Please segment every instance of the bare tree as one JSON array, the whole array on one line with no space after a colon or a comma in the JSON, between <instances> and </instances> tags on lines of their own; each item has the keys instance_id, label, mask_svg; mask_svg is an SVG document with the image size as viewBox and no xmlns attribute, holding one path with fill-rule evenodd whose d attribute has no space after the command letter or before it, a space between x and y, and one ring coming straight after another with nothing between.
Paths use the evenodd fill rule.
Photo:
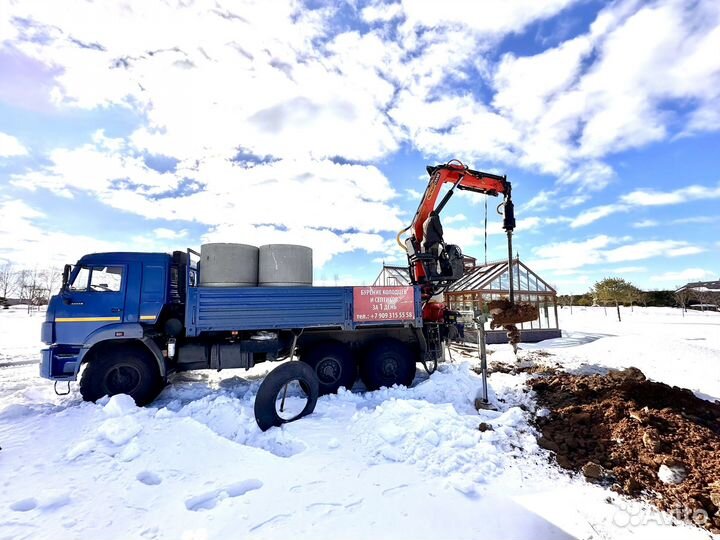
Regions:
<instances>
[{"instance_id":1,"label":"bare tree","mask_svg":"<svg viewBox=\"0 0 720 540\"><path fill-rule=\"evenodd\" d=\"M683 317L687 309L687 304L691 297L691 290L683 286L682 287L678 287L674 293L674 296L677 302L681 305L682 309Z\"/></svg>"},{"instance_id":2,"label":"bare tree","mask_svg":"<svg viewBox=\"0 0 720 540\"><path fill-rule=\"evenodd\" d=\"M713 304L717 301L715 292L711 290L706 287L699 287L692 290L692 294L693 298L699 301L701 305L701 310L704 311L706 307Z\"/></svg>"},{"instance_id":3,"label":"bare tree","mask_svg":"<svg viewBox=\"0 0 720 540\"><path fill-rule=\"evenodd\" d=\"M0 303L7 309L8 305L7 300L15 292L16 284L15 271L11 263L6 263L0 267Z\"/></svg>"},{"instance_id":4,"label":"bare tree","mask_svg":"<svg viewBox=\"0 0 720 540\"><path fill-rule=\"evenodd\" d=\"M62 280L62 271L56 267L51 267L41 272L40 277L44 292L43 303L47 304L51 296L59 291Z\"/></svg>"},{"instance_id":5,"label":"bare tree","mask_svg":"<svg viewBox=\"0 0 720 540\"><path fill-rule=\"evenodd\" d=\"M45 271L39 270L37 267L33 269L23 269L16 273L16 286L19 292L19 296L21 303L25 303L33 306L46 304L48 296L46 285Z\"/></svg>"}]
</instances>

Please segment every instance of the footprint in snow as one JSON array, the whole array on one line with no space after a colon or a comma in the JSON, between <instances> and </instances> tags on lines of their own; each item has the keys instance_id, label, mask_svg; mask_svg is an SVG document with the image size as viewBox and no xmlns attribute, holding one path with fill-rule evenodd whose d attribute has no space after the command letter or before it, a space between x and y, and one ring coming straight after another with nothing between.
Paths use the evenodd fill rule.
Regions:
<instances>
[{"instance_id":1,"label":"footprint in snow","mask_svg":"<svg viewBox=\"0 0 720 540\"><path fill-rule=\"evenodd\" d=\"M257 479L248 479L231 485L189 498L185 501L185 505L188 510L193 511L208 510L214 508L218 502L226 498L232 498L244 495L248 492L262 487L263 483Z\"/></svg>"},{"instance_id":2,"label":"footprint in snow","mask_svg":"<svg viewBox=\"0 0 720 540\"><path fill-rule=\"evenodd\" d=\"M140 472L136 475L136 479L142 483L146 485L151 486L159 485L162 481L162 480L155 472L145 470Z\"/></svg>"},{"instance_id":3,"label":"footprint in snow","mask_svg":"<svg viewBox=\"0 0 720 540\"><path fill-rule=\"evenodd\" d=\"M327 482L319 480L317 481L312 481L305 484L295 485L289 488L289 491L294 493L297 492L302 492L307 490L307 488L311 488L311 492L318 488L312 488L312 486L317 486L322 485Z\"/></svg>"},{"instance_id":4,"label":"footprint in snow","mask_svg":"<svg viewBox=\"0 0 720 540\"><path fill-rule=\"evenodd\" d=\"M11 510L19 512L27 512L35 509L46 510L53 510L69 504L71 500L69 493L65 491L48 489L43 491L35 497L30 497L16 501L9 506Z\"/></svg>"},{"instance_id":5,"label":"footprint in snow","mask_svg":"<svg viewBox=\"0 0 720 540\"><path fill-rule=\"evenodd\" d=\"M38 505L37 500L31 497L17 501L11 504L10 507L11 510L21 512L26 512L35 509Z\"/></svg>"}]
</instances>

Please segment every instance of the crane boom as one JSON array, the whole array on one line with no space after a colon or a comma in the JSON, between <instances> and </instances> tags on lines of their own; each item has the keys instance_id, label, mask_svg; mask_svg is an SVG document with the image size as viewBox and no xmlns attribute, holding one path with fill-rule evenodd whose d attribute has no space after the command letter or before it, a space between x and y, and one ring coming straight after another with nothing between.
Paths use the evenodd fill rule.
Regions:
<instances>
[{"instance_id":1,"label":"crane boom","mask_svg":"<svg viewBox=\"0 0 720 540\"><path fill-rule=\"evenodd\" d=\"M447 274L432 276L428 269L428 264L432 262L433 256L422 251L423 226L433 210L439 215L454 193L455 189L465 190L490 196L504 195L504 200L502 204L504 218L503 227L508 235L508 254L512 257L512 232L515 228L514 209L511 197L511 183L503 176L470 169L458 160L452 160L446 164L426 167L430 179L410 226L399 232L397 239L399 244L408 253L411 282L418 284L430 284L434 295L462 276L462 270L455 260L455 270ZM442 186L447 183L453 184L450 189L436 206ZM454 248L455 258L463 259L460 250L455 246L447 246ZM401 236L410 230L412 235L403 242Z\"/></svg>"}]
</instances>

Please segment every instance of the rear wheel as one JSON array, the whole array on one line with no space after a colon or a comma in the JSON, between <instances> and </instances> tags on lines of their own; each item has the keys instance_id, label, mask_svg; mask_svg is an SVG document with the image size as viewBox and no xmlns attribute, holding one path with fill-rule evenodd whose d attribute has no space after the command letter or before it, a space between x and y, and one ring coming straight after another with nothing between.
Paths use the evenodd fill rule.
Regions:
<instances>
[{"instance_id":1,"label":"rear wheel","mask_svg":"<svg viewBox=\"0 0 720 540\"><path fill-rule=\"evenodd\" d=\"M348 347L338 342L326 342L311 347L306 354L301 355L301 360L310 366L315 372L319 380L320 395L336 393L340 387L344 387L350 391L357 377L357 365Z\"/></svg>"},{"instance_id":2,"label":"rear wheel","mask_svg":"<svg viewBox=\"0 0 720 540\"><path fill-rule=\"evenodd\" d=\"M86 401L94 401L106 395L126 394L132 396L138 406L145 405L153 401L162 389L162 380L154 361L149 352L144 351L139 347L123 347L112 351L98 351L89 362L83 373L80 383L80 390L83 397Z\"/></svg>"},{"instance_id":3,"label":"rear wheel","mask_svg":"<svg viewBox=\"0 0 720 540\"><path fill-rule=\"evenodd\" d=\"M396 384L410 386L415 376L415 358L410 348L401 342L391 339L386 339L373 344L368 351L367 356L360 365L360 375L368 390L375 390L381 387L389 387Z\"/></svg>"}]
</instances>

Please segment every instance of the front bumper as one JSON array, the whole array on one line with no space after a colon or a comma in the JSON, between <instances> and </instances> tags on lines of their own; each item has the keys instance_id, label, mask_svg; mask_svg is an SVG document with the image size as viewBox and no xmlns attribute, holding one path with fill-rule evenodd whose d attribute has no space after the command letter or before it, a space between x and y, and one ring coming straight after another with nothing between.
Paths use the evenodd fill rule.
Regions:
<instances>
[{"instance_id":1,"label":"front bumper","mask_svg":"<svg viewBox=\"0 0 720 540\"><path fill-rule=\"evenodd\" d=\"M40 376L49 380L75 381L79 365L79 361L80 347L52 346L41 351L40 370Z\"/></svg>"}]
</instances>

